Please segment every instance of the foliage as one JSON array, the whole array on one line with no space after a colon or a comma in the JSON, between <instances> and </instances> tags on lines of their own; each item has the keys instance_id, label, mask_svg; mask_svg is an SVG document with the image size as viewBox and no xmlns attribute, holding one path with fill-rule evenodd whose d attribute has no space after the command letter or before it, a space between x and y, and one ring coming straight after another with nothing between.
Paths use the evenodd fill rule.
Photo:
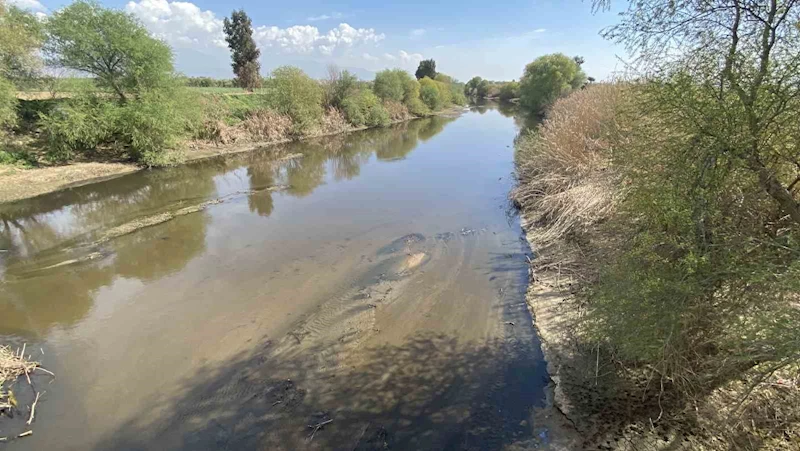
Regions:
<instances>
[{"instance_id":1,"label":"foliage","mask_svg":"<svg viewBox=\"0 0 800 451\"><path fill-rule=\"evenodd\" d=\"M240 87L251 90L260 86L261 82L259 57L260 53L252 36L253 31L251 20L244 10L233 11L230 19L226 17L223 24L227 42L232 54L232 68L236 77L235 82Z\"/></svg>"},{"instance_id":2,"label":"foliage","mask_svg":"<svg viewBox=\"0 0 800 451\"><path fill-rule=\"evenodd\" d=\"M520 81L520 103L529 110L537 113L541 112L559 98L579 88L584 84L586 77L575 60L562 54L558 53L540 57L526 66L524 73Z\"/></svg>"},{"instance_id":3,"label":"foliage","mask_svg":"<svg viewBox=\"0 0 800 451\"><path fill-rule=\"evenodd\" d=\"M382 104L380 100L371 90L364 89L344 99L342 107L346 120L355 126L378 126L387 125L390 121L389 114Z\"/></svg>"},{"instance_id":4,"label":"foliage","mask_svg":"<svg viewBox=\"0 0 800 451\"><path fill-rule=\"evenodd\" d=\"M383 100L401 102L412 94L408 93L409 90L413 90L413 78L405 71L401 69L387 69L376 74L373 84L373 89L376 95Z\"/></svg>"},{"instance_id":5,"label":"foliage","mask_svg":"<svg viewBox=\"0 0 800 451\"><path fill-rule=\"evenodd\" d=\"M54 12L47 22L48 37L44 48L52 64L93 75L98 86L112 90L121 101L126 101L130 94L138 95L146 91L169 83L173 75L172 53L169 47L162 41L152 38L144 27L130 15L123 12L104 8L96 3L80 0L64 8Z\"/></svg>"},{"instance_id":6,"label":"foliage","mask_svg":"<svg viewBox=\"0 0 800 451\"><path fill-rule=\"evenodd\" d=\"M14 86L11 82L4 78L0 77L0 138L3 138L3 130L14 125L16 122L16 107L17 103L16 96L16 91Z\"/></svg>"},{"instance_id":7,"label":"foliage","mask_svg":"<svg viewBox=\"0 0 800 451\"><path fill-rule=\"evenodd\" d=\"M4 2L0 2L0 76L16 79L30 77L39 67L39 58L36 52L42 44L44 36L41 24L33 15L14 6L7 6Z\"/></svg>"},{"instance_id":8,"label":"foliage","mask_svg":"<svg viewBox=\"0 0 800 451\"><path fill-rule=\"evenodd\" d=\"M437 74L436 69L436 63L432 58L427 60L422 60L419 64L418 68L415 73L415 77L420 80L426 77L434 80Z\"/></svg>"},{"instance_id":9,"label":"foliage","mask_svg":"<svg viewBox=\"0 0 800 451\"><path fill-rule=\"evenodd\" d=\"M520 83L514 81L503 83L499 91L498 97L502 100L507 101L517 98L519 98L520 88Z\"/></svg>"},{"instance_id":10,"label":"foliage","mask_svg":"<svg viewBox=\"0 0 800 451\"><path fill-rule=\"evenodd\" d=\"M449 85L450 95L450 101L456 105L463 106L467 104L467 99L464 93L463 86L455 83Z\"/></svg>"},{"instance_id":11,"label":"foliage","mask_svg":"<svg viewBox=\"0 0 800 451\"><path fill-rule=\"evenodd\" d=\"M209 77L183 77L182 80L185 86L190 87L215 88L231 88L235 87L233 80L227 79L216 79Z\"/></svg>"},{"instance_id":12,"label":"foliage","mask_svg":"<svg viewBox=\"0 0 800 451\"><path fill-rule=\"evenodd\" d=\"M114 103L97 96L80 96L61 104L48 114L42 114L40 124L47 146L49 158L54 161L66 161L80 154L94 151L99 145L111 143L118 119L118 106Z\"/></svg>"},{"instance_id":13,"label":"foliage","mask_svg":"<svg viewBox=\"0 0 800 451\"><path fill-rule=\"evenodd\" d=\"M440 92L434 81L426 77L420 81L421 88L420 89L420 98L422 101L431 111L435 111L441 108L444 102L440 95Z\"/></svg>"},{"instance_id":14,"label":"foliage","mask_svg":"<svg viewBox=\"0 0 800 451\"><path fill-rule=\"evenodd\" d=\"M301 69L289 66L284 66L274 70L272 74L271 86L275 89L270 99L273 106L279 113L287 115L293 119L296 134L303 134L309 132L319 121L323 113L322 103L323 97L323 90L319 83L308 76Z\"/></svg>"},{"instance_id":15,"label":"foliage","mask_svg":"<svg viewBox=\"0 0 800 451\"><path fill-rule=\"evenodd\" d=\"M464 88L464 94L469 97L484 98L488 95L489 91L489 82L485 80L478 76L476 76L467 82Z\"/></svg>"},{"instance_id":16,"label":"foliage","mask_svg":"<svg viewBox=\"0 0 800 451\"><path fill-rule=\"evenodd\" d=\"M346 70L341 71L335 66L328 67L328 78L323 84L325 101L324 102L327 107L341 108L342 102L345 98L354 92L359 89L360 83L357 76Z\"/></svg>"}]
</instances>

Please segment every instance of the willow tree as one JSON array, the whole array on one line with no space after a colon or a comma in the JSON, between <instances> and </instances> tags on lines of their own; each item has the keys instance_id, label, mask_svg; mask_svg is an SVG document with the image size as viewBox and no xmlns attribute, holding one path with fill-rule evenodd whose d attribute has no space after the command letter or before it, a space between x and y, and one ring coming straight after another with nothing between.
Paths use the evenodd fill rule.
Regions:
<instances>
[{"instance_id":1,"label":"willow tree","mask_svg":"<svg viewBox=\"0 0 800 451\"><path fill-rule=\"evenodd\" d=\"M131 15L121 11L105 8L97 3L88 1L77 1L53 13L46 23L48 35L44 48L51 65L70 69L92 75L99 87L111 90L123 104L132 95L136 97L169 84L173 80L174 72L172 51L164 42L152 37L142 24Z\"/></svg>"},{"instance_id":2,"label":"willow tree","mask_svg":"<svg viewBox=\"0 0 800 451\"><path fill-rule=\"evenodd\" d=\"M224 30L227 42L232 54L232 66L237 85L246 89L251 90L261 85L259 57L260 53L252 36L253 32L251 20L243 9L232 13L231 18L224 18Z\"/></svg>"},{"instance_id":3,"label":"willow tree","mask_svg":"<svg viewBox=\"0 0 800 451\"><path fill-rule=\"evenodd\" d=\"M624 144L614 149L614 166L628 182L620 199L620 211L633 217L631 239L624 246L622 257L608 266L593 297L598 329L628 358L649 361L663 378L688 390L699 390L754 369L765 375L800 360L800 310L796 307L800 286L800 28L800 2L793 0L717 0L697 1L643 0L630 3L619 24L604 31L604 35L627 46L640 82L630 86L636 93Z\"/></svg>"}]
</instances>

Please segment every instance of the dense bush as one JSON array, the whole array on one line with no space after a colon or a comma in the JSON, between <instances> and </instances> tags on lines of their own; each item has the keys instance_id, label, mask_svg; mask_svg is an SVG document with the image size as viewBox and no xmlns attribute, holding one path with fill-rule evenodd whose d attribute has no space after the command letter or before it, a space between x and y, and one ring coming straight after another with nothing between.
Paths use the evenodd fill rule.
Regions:
<instances>
[{"instance_id":1,"label":"dense bush","mask_svg":"<svg viewBox=\"0 0 800 451\"><path fill-rule=\"evenodd\" d=\"M13 84L9 81L1 77L0 78L0 138L3 137L4 130L8 127L13 126L16 122L16 107L17 103L16 96L16 90Z\"/></svg>"},{"instance_id":2,"label":"dense bush","mask_svg":"<svg viewBox=\"0 0 800 451\"><path fill-rule=\"evenodd\" d=\"M295 134L301 135L311 132L318 123L323 114L323 91L321 85L298 68L289 66L285 66L273 70L270 85L273 89L271 100L272 105L279 113L288 115L293 121Z\"/></svg>"},{"instance_id":3,"label":"dense bush","mask_svg":"<svg viewBox=\"0 0 800 451\"><path fill-rule=\"evenodd\" d=\"M443 104L439 91L433 83L423 83L427 78L421 80L420 98L421 100L429 110L434 111L440 109Z\"/></svg>"},{"instance_id":4,"label":"dense bush","mask_svg":"<svg viewBox=\"0 0 800 451\"><path fill-rule=\"evenodd\" d=\"M406 89L406 84L412 80L411 76L402 69L387 69L376 74L373 84L373 90L380 99L389 101L402 102L404 98Z\"/></svg>"},{"instance_id":5,"label":"dense bush","mask_svg":"<svg viewBox=\"0 0 800 451\"><path fill-rule=\"evenodd\" d=\"M43 114L40 121L43 136L47 144L48 156L52 161L65 161L71 159L80 154L96 151L99 146L110 143L117 125L119 110L117 104L96 96L81 96L62 103L55 108L48 114Z\"/></svg>"},{"instance_id":6,"label":"dense bush","mask_svg":"<svg viewBox=\"0 0 800 451\"><path fill-rule=\"evenodd\" d=\"M355 126L378 126L387 125L390 121L389 114L383 106L380 100L371 90L363 89L344 99L342 103L344 115L348 121Z\"/></svg>"},{"instance_id":7,"label":"dense bush","mask_svg":"<svg viewBox=\"0 0 800 451\"><path fill-rule=\"evenodd\" d=\"M499 91L498 96L501 100L508 101L519 97L520 88L519 83L515 81L513 81L502 84Z\"/></svg>"},{"instance_id":8,"label":"dense bush","mask_svg":"<svg viewBox=\"0 0 800 451\"><path fill-rule=\"evenodd\" d=\"M324 96L324 102L326 107L341 108L343 100L348 96L359 89L360 83L357 76L346 70L342 71L335 67L330 67L329 72L328 79L323 82Z\"/></svg>"},{"instance_id":9,"label":"dense bush","mask_svg":"<svg viewBox=\"0 0 800 451\"><path fill-rule=\"evenodd\" d=\"M520 82L520 101L522 105L532 112L539 113L560 97L564 96L581 87L586 82L586 76L575 59L562 54L553 54L540 57L526 66Z\"/></svg>"}]
</instances>

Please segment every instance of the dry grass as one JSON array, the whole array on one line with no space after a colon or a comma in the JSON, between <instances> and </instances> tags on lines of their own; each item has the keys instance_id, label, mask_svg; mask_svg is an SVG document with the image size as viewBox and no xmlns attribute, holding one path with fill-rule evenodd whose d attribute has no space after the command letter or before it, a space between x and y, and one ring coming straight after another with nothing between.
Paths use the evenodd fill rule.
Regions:
<instances>
[{"instance_id":1,"label":"dry grass","mask_svg":"<svg viewBox=\"0 0 800 451\"><path fill-rule=\"evenodd\" d=\"M24 349L16 351L12 350L9 346L0 346L0 411L12 408L14 401L10 399L9 394L4 388L6 382L12 382L24 375L28 375L34 371L39 366L38 362L32 361L25 357L24 353Z\"/></svg>"},{"instance_id":2,"label":"dry grass","mask_svg":"<svg viewBox=\"0 0 800 451\"><path fill-rule=\"evenodd\" d=\"M247 119L242 122L241 126L248 135L250 139L257 141L264 141L268 142L284 140L288 138L292 129L292 120L288 116L282 115L271 109L260 109L249 115Z\"/></svg>"},{"instance_id":3,"label":"dry grass","mask_svg":"<svg viewBox=\"0 0 800 451\"><path fill-rule=\"evenodd\" d=\"M609 164L609 158L618 127L616 122L617 108L624 93L623 88L615 85L597 85L573 94L556 102L536 135L523 136L517 146L517 170L519 185L512 194L513 198L524 211L533 212L538 216L534 233L536 242L542 245L548 245L559 239L586 228L608 217L613 209L613 191L614 176Z\"/></svg>"},{"instance_id":4,"label":"dry grass","mask_svg":"<svg viewBox=\"0 0 800 451\"><path fill-rule=\"evenodd\" d=\"M407 106L399 102L389 101L384 101L383 105L389 114L389 116L391 121L403 121L411 119L414 116L409 113Z\"/></svg>"}]
</instances>

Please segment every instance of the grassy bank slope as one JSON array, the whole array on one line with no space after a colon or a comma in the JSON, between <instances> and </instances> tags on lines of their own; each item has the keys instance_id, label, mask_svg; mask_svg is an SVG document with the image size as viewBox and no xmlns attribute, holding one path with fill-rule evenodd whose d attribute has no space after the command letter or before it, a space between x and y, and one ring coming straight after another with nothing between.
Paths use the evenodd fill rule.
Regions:
<instances>
[{"instance_id":1,"label":"grassy bank slope","mask_svg":"<svg viewBox=\"0 0 800 451\"><path fill-rule=\"evenodd\" d=\"M798 355L800 230L770 197L756 175L705 139L692 120L667 107L663 87L650 85L601 85L584 89L556 102L537 134L521 137L517 144L518 189L512 194L522 211L528 238L537 256L532 265L533 280L528 299L541 335L556 388L555 401L585 437L585 448L654 449L800 449L800 391L798 387ZM777 164L776 172L782 177L793 172Z\"/></svg>"}]
</instances>

